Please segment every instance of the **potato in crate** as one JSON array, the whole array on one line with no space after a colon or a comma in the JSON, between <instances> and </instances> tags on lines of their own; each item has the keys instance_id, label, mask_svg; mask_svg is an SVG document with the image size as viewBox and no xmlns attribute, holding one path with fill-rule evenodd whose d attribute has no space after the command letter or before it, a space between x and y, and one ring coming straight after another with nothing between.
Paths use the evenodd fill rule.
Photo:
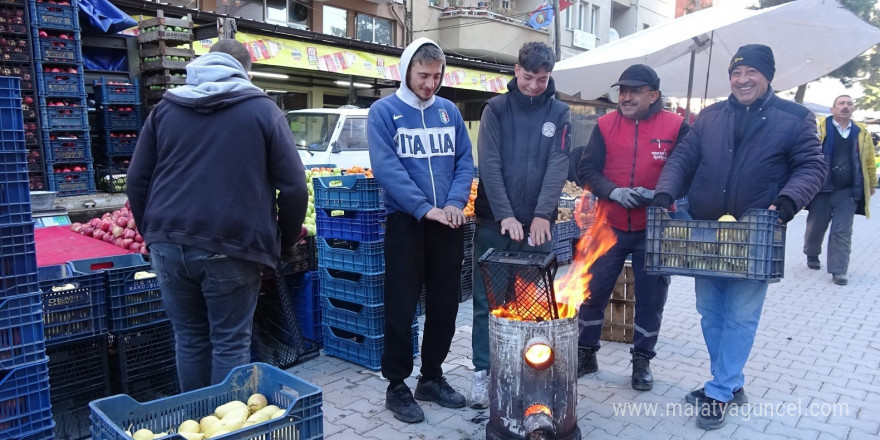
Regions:
<instances>
[{"instance_id":1,"label":"potato in crate","mask_svg":"<svg viewBox=\"0 0 880 440\"><path fill-rule=\"evenodd\" d=\"M249 413L244 417L259 421L243 426L243 422L206 425L205 430L210 431L216 440L272 439L311 440L323 438L322 394L321 389L273 366L256 363L238 367L231 371L222 383L204 388L144 403L140 403L126 395L118 395L90 402L93 440L130 440L127 430L133 434L141 430L150 430L153 434L171 430L180 431L183 425L191 425L194 429L200 420L210 415L220 415L238 419L241 415L228 415L234 412ZM269 418L250 415L251 408L262 408L260 414L269 414ZM168 440L186 440L182 434L170 434ZM262 395L265 400L254 397L255 393ZM217 434L224 428L231 432Z\"/></svg>"},{"instance_id":2,"label":"potato in crate","mask_svg":"<svg viewBox=\"0 0 880 440\"><path fill-rule=\"evenodd\" d=\"M785 226L778 223L778 212L766 209L749 209L738 221L731 216L724 216L718 221L673 219L661 208L649 208L647 212L646 253L646 269L649 273L701 277L766 280L772 282L778 281L784 276Z\"/></svg>"}]
</instances>

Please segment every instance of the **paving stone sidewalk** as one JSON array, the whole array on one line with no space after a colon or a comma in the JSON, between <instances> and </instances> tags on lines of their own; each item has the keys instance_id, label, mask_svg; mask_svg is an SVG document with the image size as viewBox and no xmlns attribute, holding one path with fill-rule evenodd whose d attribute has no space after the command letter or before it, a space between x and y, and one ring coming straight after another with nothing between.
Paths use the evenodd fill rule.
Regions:
<instances>
[{"instance_id":1,"label":"paving stone sidewalk","mask_svg":"<svg viewBox=\"0 0 880 440\"><path fill-rule=\"evenodd\" d=\"M683 402L684 394L701 386L709 376L709 362L694 304L693 279L685 277L672 277L656 358L651 362L656 384L651 392L638 392L629 387L630 357L628 344L606 343L599 353L600 371L578 380L577 422L585 439L880 439L880 283L880 237L877 221L856 217L848 286L837 286L824 270L808 270L802 250L806 213L801 213L788 225L784 281L770 286L752 355L746 367L746 391L751 402L736 414L729 414L729 423L719 431L708 432L695 428L693 408ZM324 438L331 440L364 439L484 439L489 410L447 409L432 403L421 403L426 415L426 422L410 425L398 421L383 407L387 382L376 372L324 354L287 371L323 388ZM444 370L449 382L464 394L469 390L472 372L470 339L472 308L468 301L460 306L456 334ZM406 382L413 388L416 382L415 375Z\"/></svg>"}]
</instances>

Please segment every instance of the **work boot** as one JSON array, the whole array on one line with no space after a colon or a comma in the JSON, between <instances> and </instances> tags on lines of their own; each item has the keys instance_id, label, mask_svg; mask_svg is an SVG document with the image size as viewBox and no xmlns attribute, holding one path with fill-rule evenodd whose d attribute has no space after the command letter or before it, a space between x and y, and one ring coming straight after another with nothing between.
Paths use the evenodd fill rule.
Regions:
<instances>
[{"instance_id":1,"label":"work boot","mask_svg":"<svg viewBox=\"0 0 880 440\"><path fill-rule=\"evenodd\" d=\"M653 385L653 377L650 370L650 359L645 355L638 353L633 353L632 360L633 369L631 383L633 389L644 391L652 390Z\"/></svg>"},{"instance_id":2,"label":"work boot","mask_svg":"<svg viewBox=\"0 0 880 440\"><path fill-rule=\"evenodd\" d=\"M696 426L705 430L714 430L722 428L726 423L726 412L728 405L710 397L706 397L706 399L700 402L699 411L697 415Z\"/></svg>"},{"instance_id":3,"label":"work boot","mask_svg":"<svg viewBox=\"0 0 880 440\"><path fill-rule=\"evenodd\" d=\"M841 285L841 286L846 285L847 285L848 281L846 274L842 274L836 273L831 275L833 275L833 280L834 284Z\"/></svg>"},{"instance_id":4,"label":"work boot","mask_svg":"<svg viewBox=\"0 0 880 440\"><path fill-rule=\"evenodd\" d=\"M397 385L390 385L386 391L386 400L385 407L392 412L394 417L399 420L408 423L416 423L424 420L424 413L413 397L412 393L406 384L401 382Z\"/></svg>"},{"instance_id":5,"label":"work boot","mask_svg":"<svg viewBox=\"0 0 880 440\"><path fill-rule=\"evenodd\" d=\"M417 385L414 395L415 399L434 402L444 407L451 408L463 408L466 404L466 400L464 396L453 389L448 383L445 378L441 377L432 379L420 378Z\"/></svg>"},{"instance_id":6,"label":"work boot","mask_svg":"<svg viewBox=\"0 0 880 440\"><path fill-rule=\"evenodd\" d=\"M692 405L698 405L698 402L706 400L705 389L701 387L700 389L693 391L685 396L686 402ZM726 403L729 405L743 405L749 402L743 388L738 389L733 391L733 399Z\"/></svg>"},{"instance_id":7,"label":"work boot","mask_svg":"<svg viewBox=\"0 0 880 440\"><path fill-rule=\"evenodd\" d=\"M592 348L578 347L578 369L577 374L579 378L587 374L596 373L598 370L598 365L596 353L596 350Z\"/></svg>"},{"instance_id":8,"label":"work boot","mask_svg":"<svg viewBox=\"0 0 880 440\"><path fill-rule=\"evenodd\" d=\"M807 259L807 267L813 270L818 270L821 268L821 264L818 258L819 257L814 257L808 256Z\"/></svg>"},{"instance_id":9,"label":"work boot","mask_svg":"<svg viewBox=\"0 0 880 440\"><path fill-rule=\"evenodd\" d=\"M466 403L470 408L477 409L487 409L489 405L488 391L489 379L488 369L481 371L474 371L473 378L472 387Z\"/></svg>"}]
</instances>

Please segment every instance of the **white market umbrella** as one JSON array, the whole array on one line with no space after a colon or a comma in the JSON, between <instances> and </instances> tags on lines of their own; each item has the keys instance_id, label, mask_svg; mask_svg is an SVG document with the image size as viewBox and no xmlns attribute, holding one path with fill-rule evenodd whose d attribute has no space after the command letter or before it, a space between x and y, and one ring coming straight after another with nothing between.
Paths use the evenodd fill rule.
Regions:
<instances>
[{"instance_id":1,"label":"white market umbrella","mask_svg":"<svg viewBox=\"0 0 880 440\"><path fill-rule=\"evenodd\" d=\"M731 93L727 69L731 59L739 47L746 44L765 44L773 49L776 65L776 73L771 85L777 91L793 88L824 76L880 42L880 29L865 22L834 0L798 0L778 6L759 10L712 7L636 33L557 63L552 74L558 90L569 95L580 93L582 99L595 99L605 94L626 68L633 64L645 64L655 69L661 79L661 90L665 96L678 97L700 96L707 98L725 97Z\"/></svg>"}]
</instances>

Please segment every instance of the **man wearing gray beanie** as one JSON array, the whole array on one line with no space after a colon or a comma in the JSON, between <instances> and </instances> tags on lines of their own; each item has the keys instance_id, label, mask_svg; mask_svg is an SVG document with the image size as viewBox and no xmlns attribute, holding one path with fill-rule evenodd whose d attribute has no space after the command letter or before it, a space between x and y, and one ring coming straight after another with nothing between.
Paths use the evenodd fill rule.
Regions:
<instances>
[{"instance_id":1,"label":"man wearing gray beanie","mask_svg":"<svg viewBox=\"0 0 880 440\"><path fill-rule=\"evenodd\" d=\"M678 197L687 194L689 199L689 213L695 220L715 220L726 214L740 219L749 209L776 210L780 223L786 223L813 198L823 183L826 172L825 161L819 144L815 116L803 106L777 97L770 86L776 69L772 50L765 45L751 44L740 47L731 60L728 70L732 93L727 100L712 105L703 110L691 130L673 151L660 176L652 206L667 207ZM719 429L726 424L725 416L730 405L742 405L748 401L745 391L743 370L752 348L769 282L764 279L735 278L721 273L695 278L696 308L701 317L701 325L710 358L712 378L702 388L689 393L684 400L698 407L696 425L705 430Z\"/></svg>"}]
</instances>

